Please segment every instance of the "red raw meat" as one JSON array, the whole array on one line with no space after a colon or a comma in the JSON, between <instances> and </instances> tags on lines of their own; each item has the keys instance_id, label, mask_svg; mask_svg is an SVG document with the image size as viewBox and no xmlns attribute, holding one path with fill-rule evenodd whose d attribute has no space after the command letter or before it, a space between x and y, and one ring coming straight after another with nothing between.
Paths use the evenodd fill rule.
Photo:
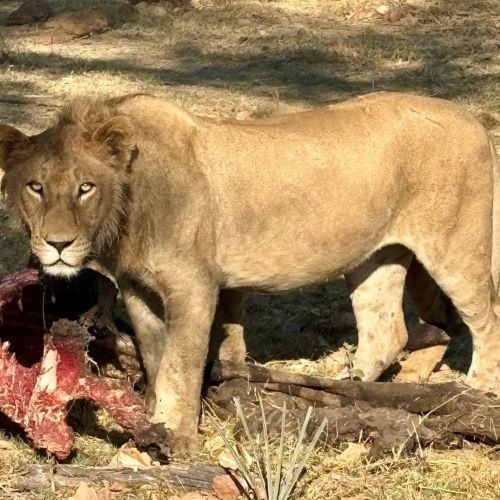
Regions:
<instances>
[{"instance_id":1,"label":"red raw meat","mask_svg":"<svg viewBox=\"0 0 500 500\"><path fill-rule=\"evenodd\" d=\"M131 385L126 382L97 376L89 372L86 365L87 346L91 338L85 328L73 321L62 319L52 322L53 318L45 318L43 310L43 288L36 270L29 269L12 274L0 281L0 411L23 428L36 447L45 449L61 460L70 454L74 444L74 434L66 421L69 403L73 400L82 399L92 400L109 411L115 422L125 428L140 432L149 427L142 399L134 391ZM45 321L51 321L50 333L45 330Z\"/></svg>"}]
</instances>

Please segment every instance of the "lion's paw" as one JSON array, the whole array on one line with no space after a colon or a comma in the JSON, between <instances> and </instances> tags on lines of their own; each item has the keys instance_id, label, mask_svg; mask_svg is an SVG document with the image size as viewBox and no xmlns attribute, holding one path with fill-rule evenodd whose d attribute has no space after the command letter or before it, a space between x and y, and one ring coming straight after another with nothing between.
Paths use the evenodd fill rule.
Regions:
<instances>
[{"instance_id":1,"label":"lion's paw","mask_svg":"<svg viewBox=\"0 0 500 500\"><path fill-rule=\"evenodd\" d=\"M466 379L467 384L474 389L478 390L500 397L500 375L495 377L488 376L468 375Z\"/></svg>"},{"instance_id":2,"label":"lion's paw","mask_svg":"<svg viewBox=\"0 0 500 500\"><path fill-rule=\"evenodd\" d=\"M197 434L192 435L182 434L177 431L168 430L170 454L173 458L181 458L190 456L199 452L201 447L200 446L200 442Z\"/></svg>"}]
</instances>

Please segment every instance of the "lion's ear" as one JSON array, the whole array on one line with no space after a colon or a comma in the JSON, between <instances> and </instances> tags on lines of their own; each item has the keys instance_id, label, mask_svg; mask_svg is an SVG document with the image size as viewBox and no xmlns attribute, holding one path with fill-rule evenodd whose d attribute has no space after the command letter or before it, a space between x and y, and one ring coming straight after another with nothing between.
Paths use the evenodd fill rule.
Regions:
<instances>
[{"instance_id":1,"label":"lion's ear","mask_svg":"<svg viewBox=\"0 0 500 500\"><path fill-rule=\"evenodd\" d=\"M3 169L6 165L6 161L9 155L13 150L26 146L29 142L29 138L24 134L12 126L0 124L0 167Z\"/></svg>"},{"instance_id":2,"label":"lion's ear","mask_svg":"<svg viewBox=\"0 0 500 500\"><path fill-rule=\"evenodd\" d=\"M109 119L100 125L94 132L92 136L92 141L106 145L109 151L110 156L114 157L119 160L129 160L132 152L136 149L134 138L134 128L129 118L121 115Z\"/></svg>"}]
</instances>

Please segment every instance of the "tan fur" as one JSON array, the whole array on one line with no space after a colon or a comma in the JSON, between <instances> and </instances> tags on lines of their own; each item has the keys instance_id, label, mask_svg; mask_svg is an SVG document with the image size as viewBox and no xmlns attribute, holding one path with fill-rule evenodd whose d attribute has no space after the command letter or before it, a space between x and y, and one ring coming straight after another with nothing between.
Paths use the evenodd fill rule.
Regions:
<instances>
[{"instance_id":1,"label":"tan fur","mask_svg":"<svg viewBox=\"0 0 500 500\"><path fill-rule=\"evenodd\" d=\"M121 289L137 333L150 385L149 405L153 421L162 422L177 432L179 447L190 447L196 434L202 376L209 347L209 331L215 315L219 291L228 289L226 300L234 314L218 312L223 330L222 345L240 344L241 331L236 320L239 289L252 288L270 292L284 291L345 275L349 282L361 337L353 366L363 372L366 380L375 380L396 356L408 337L401 312L402 290L414 254L452 302L471 331L475 349L467 381L474 387L499 392L500 321L493 306L497 299L491 273L493 230L493 162L488 137L483 127L461 108L443 100L380 92L326 108L254 122L216 121L194 116L162 100L147 96L131 96L96 104L75 103L64 112L58 124L17 149L9 138L5 159L4 191L11 209L21 217L31 233L33 249L48 272L70 275L92 259L113 275ZM89 196L81 196L82 182L96 185ZM55 250L64 243L59 262L54 261ZM39 184L44 187L42 197L33 195Z\"/></svg>"}]
</instances>

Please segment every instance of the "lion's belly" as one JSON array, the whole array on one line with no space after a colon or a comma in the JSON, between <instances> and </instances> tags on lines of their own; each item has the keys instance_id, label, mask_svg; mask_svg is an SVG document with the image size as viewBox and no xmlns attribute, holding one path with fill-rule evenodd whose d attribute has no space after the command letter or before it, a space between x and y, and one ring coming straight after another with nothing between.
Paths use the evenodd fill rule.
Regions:
<instances>
[{"instance_id":1,"label":"lion's belly","mask_svg":"<svg viewBox=\"0 0 500 500\"><path fill-rule=\"evenodd\" d=\"M291 290L312 284L328 281L337 278L364 260L371 252L360 252L356 255L349 255L348 259L333 258L332 254L312 256L305 253L301 254L297 252L289 253L274 252L266 257L260 256L233 256L229 264L222 267L224 279L222 285L226 288L251 288L263 291L276 292Z\"/></svg>"},{"instance_id":2,"label":"lion's belly","mask_svg":"<svg viewBox=\"0 0 500 500\"><path fill-rule=\"evenodd\" d=\"M355 267L383 244L384 238L390 237L389 230L393 212L390 201L383 197L350 205L339 197L340 204L336 207L318 204L312 201L296 205L294 209L271 214L261 213L260 218L257 210L253 217L230 221L218 243L218 263L224 278L224 287L248 287L271 291L283 291L335 278Z\"/></svg>"}]
</instances>

